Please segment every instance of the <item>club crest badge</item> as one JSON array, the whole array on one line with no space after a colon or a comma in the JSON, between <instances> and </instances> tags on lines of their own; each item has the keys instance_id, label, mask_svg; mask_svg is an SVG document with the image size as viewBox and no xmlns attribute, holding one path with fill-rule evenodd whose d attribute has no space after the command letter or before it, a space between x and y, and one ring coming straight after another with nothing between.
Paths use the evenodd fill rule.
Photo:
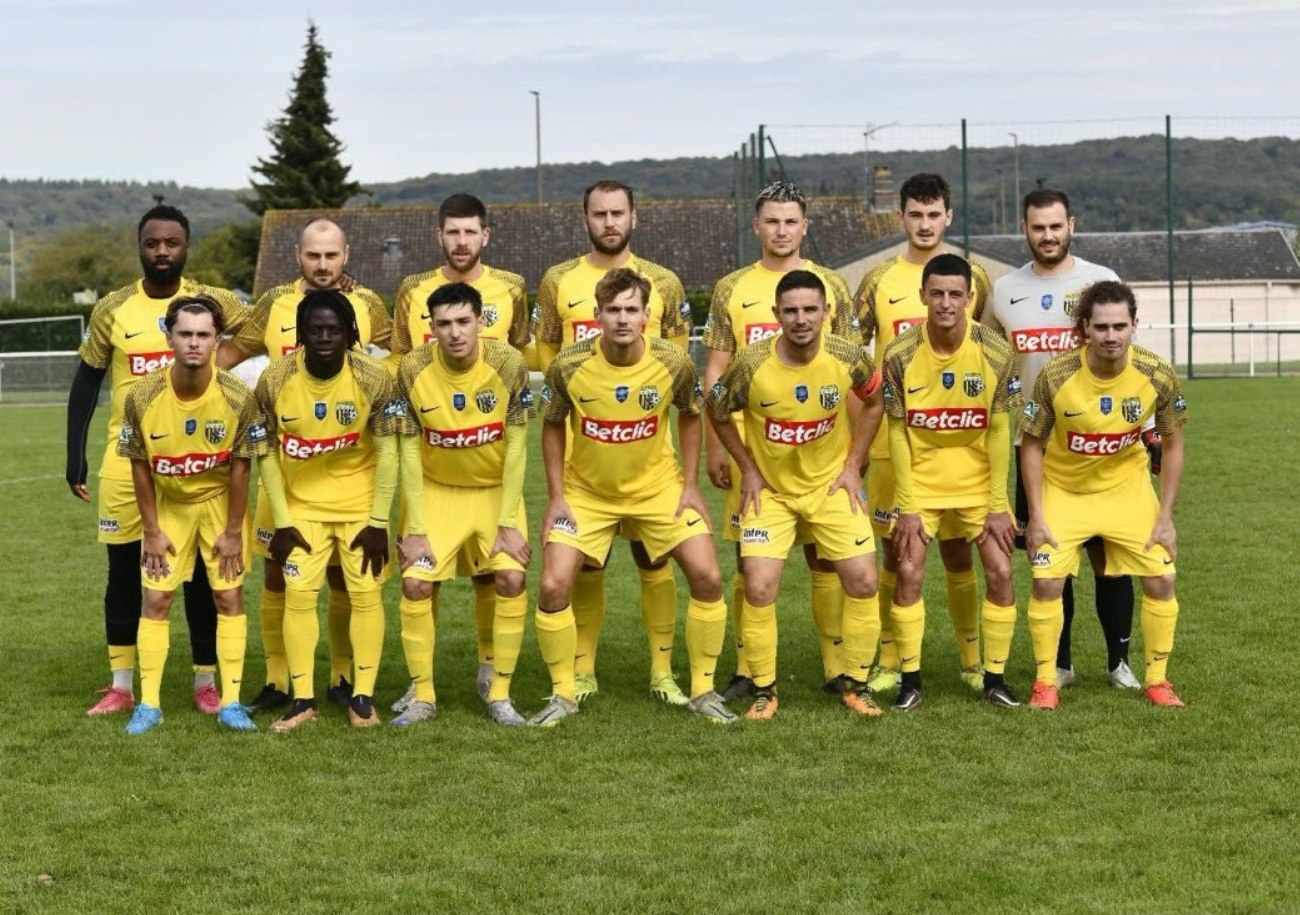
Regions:
<instances>
[{"instance_id":1,"label":"club crest badge","mask_svg":"<svg viewBox=\"0 0 1300 915\"><path fill-rule=\"evenodd\" d=\"M614 395L618 403L625 403L628 399L630 395L630 388L625 385L619 385L614 388Z\"/></svg>"},{"instance_id":2,"label":"club crest badge","mask_svg":"<svg viewBox=\"0 0 1300 915\"><path fill-rule=\"evenodd\" d=\"M809 397L809 390L808 385L800 384L795 387L794 395L799 403L806 403Z\"/></svg>"},{"instance_id":3,"label":"club crest badge","mask_svg":"<svg viewBox=\"0 0 1300 915\"><path fill-rule=\"evenodd\" d=\"M336 404L335 413L336 419L340 425L348 426L355 422L358 416L357 408L355 403L350 401L341 401Z\"/></svg>"},{"instance_id":4,"label":"club crest badge","mask_svg":"<svg viewBox=\"0 0 1300 915\"><path fill-rule=\"evenodd\" d=\"M654 410L661 402L660 395L656 386L649 386L640 388L638 402L641 408L646 411Z\"/></svg>"},{"instance_id":5,"label":"club crest badge","mask_svg":"<svg viewBox=\"0 0 1300 915\"><path fill-rule=\"evenodd\" d=\"M1109 415L1113 410L1113 398L1110 396L1102 396L1099 401L1099 406L1100 410L1103 415Z\"/></svg>"},{"instance_id":6,"label":"club crest badge","mask_svg":"<svg viewBox=\"0 0 1300 915\"><path fill-rule=\"evenodd\" d=\"M825 385L820 388L819 393L819 397L822 408L828 411L834 410L839 405L841 398L840 391L838 387L834 385Z\"/></svg>"},{"instance_id":7,"label":"club crest badge","mask_svg":"<svg viewBox=\"0 0 1300 915\"><path fill-rule=\"evenodd\" d=\"M479 391L475 395L475 401L478 408L483 414L489 414L494 411L498 403L498 399L493 391L489 389Z\"/></svg>"},{"instance_id":8,"label":"club crest badge","mask_svg":"<svg viewBox=\"0 0 1300 915\"><path fill-rule=\"evenodd\" d=\"M314 402L313 412L316 420L324 420L327 415L327 404L324 402Z\"/></svg>"},{"instance_id":9,"label":"club crest badge","mask_svg":"<svg viewBox=\"0 0 1300 915\"><path fill-rule=\"evenodd\" d=\"M984 392L985 388L984 379L980 373L973 372L971 373L965 373L963 377L963 389L965 394L970 397L977 397Z\"/></svg>"},{"instance_id":10,"label":"club crest badge","mask_svg":"<svg viewBox=\"0 0 1300 915\"><path fill-rule=\"evenodd\" d=\"M945 389L950 390L954 388L955 384L955 373L950 371L946 371L942 373L941 380L942 385Z\"/></svg>"},{"instance_id":11,"label":"club crest badge","mask_svg":"<svg viewBox=\"0 0 1300 915\"><path fill-rule=\"evenodd\" d=\"M465 394L461 392L456 392L453 394L452 403L453 407L458 411L462 411L466 408L467 402L467 398Z\"/></svg>"},{"instance_id":12,"label":"club crest badge","mask_svg":"<svg viewBox=\"0 0 1300 915\"><path fill-rule=\"evenodd\" d=\"M193 435L197 430L197 420L192 418L185 420L184 430L186 435Z\"/></svg>"},{"instance_id":13,"label":"club crest badge","mask_svg":"<svg viewBox=\"0 0 1300 915\"><path fill-rule=\"evenodd\" d=\"M204 433L205 438L210 444L217 445L221 443L226 437L227 431L225 423L219 420L210 420L205 423Z\"/></svg>"},{"instance_id":14,"label":"club crest badge","mask_svg":"<svg viewBox=\"0 0 1300 915\"><path fill-rule=\"evenodd\" d=\"M499 321L499 312L496 306L485 304L482 309L482 319L484 327L492 327Z\"/></svg>"},{"instance_id":15,"label":"club crest badge","mask_svg":"<svg viewBox=\"0 0 1300 915\"><path fill-rule=\"evenodd\" d=\"M1054 299L1053 295L1049 293L1050 294L1042 294L1040 301L1040 306L1042 310L1047 311L1051 309L1054 303Z\"/></svg>"},{"instance_id":16,"label":"club crest badge","mask_svg":"<svg viewBox=\"0 0 1300 915\"><path fill-rule=\"evenodd\" d=\"M1140 398L1136 397L1128 397L1121 400L1121 413L1126 422L1135 424L1139 421L1142 415L1142 406Z\"/></svg>"}]
</instances>

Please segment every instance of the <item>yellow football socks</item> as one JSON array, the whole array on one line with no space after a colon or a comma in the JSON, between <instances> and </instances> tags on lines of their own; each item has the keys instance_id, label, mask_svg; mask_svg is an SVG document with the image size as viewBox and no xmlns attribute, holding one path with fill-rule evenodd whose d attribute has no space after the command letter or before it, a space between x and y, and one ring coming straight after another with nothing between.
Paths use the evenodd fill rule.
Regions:
<instances>
[{"instance_id":1,"label":"yellow football socks","mask_svg":"<svg viewBox=\"0 0 1300 915\"><path fill-rule=\"evenodd\" d=\"M474 613L478 661L480 665L493 663L493 636L496 612L497 594L494 580L484 582L473 580L474 602Z\"/></svg>"},{"instance_id":2,"label":"yellow football socks","mask_svg":"<svg viewBox=\"0 0 1300 915\"><path fill-rule=\"evenodd\" d=\"M892 615L893 599L897 581L897 573L882 568L879 573L879 583L877 595L880 615L880 640L879 663L880 667L897 671L899 667L898 654Z\"/></svg>"},{"instance_id":3,"label":"yellow football socks","mask_svg":"<svg viewBox=\"0 0 1300 915\"><path fill-rule=\"evenodd\" d=\"M577 649L577 628L571 605L556 611L546 612L539 607L535 615L535 625L540 653L551 675L553 694L576 702L575 682L575 653Z\"/></svg>"},{"instance_id":4,"label":"yellow football socks","mask_svg":"<svg viewBox=\"0 0 1300 915\"><path fill-rule=\"evenodd\" d=\"M921 654L925 625L925 607L924 600L919 600L914 604L905 608L894 604L891 611L901 672L916 672L920 670Z\"/></svg>"},{"instance_id":5,"label":"yellow football socks","mask_svg":"<svg viewBox=\"0 0 1300 915\"><path fill-rule=\"evenodd\" d=\"M246 614L233 616L218 614L217 619L216 645L221 679L222 706L240 702L240 693L247 646L247 623Z\"/></svg>"},{"instance_id":6,"label":"yellow football socks","mask_svg":"<svg viewBox=\"0 0 1300 915\"><path fill-rule=\"evenodd\" d=\"M742 622L745 597L745 577L742 571L736 571L733 578L733 594L732 613L733 633L736 655L736 676L749 677L749 669L746 657Z\"/></svg>"},{"instance_id":7,"label":"yellow football socks","mask_svg":"<svg viewBox=\"0 0 1300 915\"><path fill-rule=\"evenodd\" d=\"M348 592L328 588L327 623L329 632L331 664L330 685L337 685L342 677L351 680L353 663L353 650L350 631L350 624L352 605Z\"/></svg>"},{"instance_id":8,"label":"yellow football socks","mask_svg":"<svg viewBox=\"0 0 1300 915\"><path fill-rule=\"evenodd\" d=\"M575 671L581 673L594 674L599 637L606 616L607 608L604 581L605 569L584 569L579 571L572 590L571 612L576 630Z\"/></svg>"},{"instance_id":9,"label":"yellow football socks","mask_svg":"<svg viewBox=\"0 0 1300 915\"><path fill-rule=\"evenodd\" d=\"M156 708L160 708L160 689L163 672L169 649L169 620L155 620L142 617L139 622L137 641L137 652L140 666L141 698L142 703Z\"/></svg>"},{"instance_id":10,"label":"yellow football socks","mask_svg":"<svg viewBox=\"0 0 1300 915\"><path fill-rule=\"evenodd\" d=\"M355 660L355 678L353 690L354 695L373 696L385 637L385 617L381 600L381 591L377 589L358 593L352 596L351 623L350 632L352 649Z\"/></svg>"},{"instance_id":11,"label":"yellow football socks","mask_svg":"<svg viewBox=\"0 0 1300 915\"><path fill-rule=\"evenodd\" d=\"M414 687L416 700L432 703L436 702L433 674L436 633L430 600L412 600L403 595L399 601L401 638L409 676Z\"/></svg>"},{"instance_id":12,"label":"yellow football socks","mask_svg":"<svg viewBox=\"0 0 1300 915\"><path fill-rule=\"evenodd\" d=\"M1014 632L1017 611L1015 606L998 606L985 599L982 609L982 621L984 637L984 672L995 674L1004 674Z\"/></svg>"},{"instance_id":13,"label":"yellow football socks","mask_svg":"<svg viewBox=\"0 0 1300 915\"><path fill-rule=\"evenodd\" d=\"M1057 656L1060 637L1064 624L1063 600L1059 597L1053 600L1041 601L1031 596L1028 604L1027 617L1036 668L1035 680L1052 685L1058 685L1057 666Z\"/></svg>"},{"instance_id":14,"label":"yellow football socks","mask_svg":"<svg viewBox=\"0 0 1300 915\"><path fill-rule=\"evenodd\" d=\"M317 614L317 592L290 588L284 593L285 609L283 620L283 642L294 699L315 699L313 676L315 653L320 634L320 626Z\"/></svg>"},{"instance_id":15,"label":"yellow football socks","mask_svg":"<svg viewBox=\"0 0 1300 915\"><path fill-rule=\"evenodd\" d=\"M268 590L264 588L262 592L261 611L261 628L266 671L265 682L284 692L289 691L289 676L283 628L285 613L285 593Z\"/></svg>"},{"instance_id":16,"label":"yellow football socks","mask_svg":"<svg viewBox=\"0 0 1300 915\"><path fill-rule=\"evenodd\" d=\"M495 600L495 619L493 633L493 654L494 673L488 701L509 700L511 680L521 652L525 629L527 606L527 593L512 597L497 596Z\"/></svg>"},{"instance_id":17,"label":"yellow football socks","mask_svg":"<svg viewBox=\"0 0 1300 915\"><path fill-rule=\"evenodd\" d=\"M663 673L671 674L671 663L677 607L677 588L671 565L665 564L657 568L649 569L638 569L640 577L640 606L649 644L651 677Z\"/></svg>"},{"instance_id":18,"label":"yellow football socks","mask_svg":"<svg viewBox=\"0 0 1300 915\"><path fill-rule=\"evenodd\" d=\"M958 645L961 669L969 670L980 665L980 607L975 569L971 568L962 572L945 572L947 607Z\"/></svg>"},{"instance_id":19,"label":"yellow football socks","mask_svg":"<svg viewBox=\"0 0 1300 915\"><path fill-rule=\"evenodd\" d=\"M854 680L865 683L869 678L880 636L880 619L878 596L856 598L845 595L843 606L843 639L845 674Z\"/></svg>"},{"instance_id":20,"label":"yellow football socks","mask_svg":"<svg viewBox=\"0 0 1300 915\"><path fill-rule=\"evenodd\" d=\"M828 682L845 672L845 664L842 631L842 619L845 596L838 572L811 570L811 608L819 639L824 672L823 679Z\"/></svg>"},{"instance_id":21,"label":"yellow football socks","mask_svg":"<svg viewBox=\"0 0 1300 915\"><path fill-rule=\"evenodd\" d=\"M778 629L775 603L760 607L756 607L745 601L742 622L745 631L746 653L751 677L758 687L773 687L776 679Z\"/></svg>"},{"instance_id":22,"label":"yellow football socks","mask_svg":"<svg viewBox=\"0 0 1300 915\"><path fill-rule=\"evenodd\" d=\"M686 633L686 644L689 657L691 674L691 699L713 690L717 659L721 652L726 632L727 610L724 600L719 599L711 603L700 602L691 597L687 606Z\"/></svg>"},{"instance_id":23,"label":"yellow football socks","mask_svg":"<svg viewBox=\"0 0 1300 915\"><path fill-rule=\"evenodd\" d=\"M1176 624L1180 606L1176 598L1161 601L1144 594L1141 605L1141 627L1144 643L1146 669L1145 674L1145 685L1149 687L1167 680L1167 662L1173 648Z\"/></svg>"}]
</instances>

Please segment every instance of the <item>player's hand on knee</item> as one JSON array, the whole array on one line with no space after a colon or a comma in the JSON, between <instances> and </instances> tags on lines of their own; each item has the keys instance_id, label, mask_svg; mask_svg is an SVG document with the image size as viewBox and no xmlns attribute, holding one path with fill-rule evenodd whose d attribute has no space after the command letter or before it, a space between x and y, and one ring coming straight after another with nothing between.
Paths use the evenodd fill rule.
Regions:
<instances>
[{"instance_id":1,"label":"player's hand on knee","mask_svg":"<svg viewBox=\"0 0 1300 915\"><path fill-rule=\"evenodd\" d=\"M991 537L1002 552L1009 556L1014 552L1015 540L1015 524L1008 511L995 514L991 513L986 518L984 528L977 539L978 544L982 544Z\"/></svg>"},{"instance_id":2,"label":"player's hand on knee","mask_svg":"<svg viewBox=\"0 0 1300 915\"><path fill-rule=\"evenodd\" d=\"M543 517L541 527L541 541L544 548L548 544L551 532L556 526L558 522L567 522L565 526L576 531L576 527L571 510L563 498L551 500Z\"/></svg>"},{"instance_id":3,"label":"player's hand on knee","mask_svg":"<svg viewBox=\"0 0 1300 915\"><path fill-rule=\"evenodd\" d=\"M731 484L729 455L722 449L718 449L719 453L706 453L706 468L711 483L717 488L726 490L730 488Z\"/></svg>"},{"instance_id":4,"label":"player's hand on knee","mask_svg":"<svg viewBox=\"0 0 1300 915\"><path fill-rule=\"evenodd\" d=\"M370 573L373 577L378 578L389 558L388 533L386 529L368 525L360 530L350 545L350 549L355 550L360 549L362 553L362 574Z\"/></svg>"},{"instance_id":5,"label":"player's hand on knee","mask_svg":"<svg viewBox=\"0 0 1300 915\"><path fill-rule=\"evenodd\" d=\"M827 492L828 496L839 490L844 490L848 497L851 510L854 514L867 513L867 504L865 491L862 489L861 478L857 470L846 466L831 484Z\"/></svg>"},{"instance_id":6,"label":"player's hand on knee","mask_svg":"<svg viewBox=\"0 0 1300 915\"><path fill-rule=\"evenodd\" d=\"M1055 549L1059 549L1059 544L1055 541L1049 528L1041 519L1031 518L1027 525L1025 534L1026 550L1031 558L1041 549L1044 544L1049 545Z\"/></svg>"},{"instance_id":7,"label":"player's hand on knee","mask_svg":"<svg viewBox=\"0 0 1300 915\"><path fill-rule=\"evenodd\" d=\"M919 513L899 513L891 539L899 562L912 562L923 554L928 541L925 537L924 527Z\"/></svg>"},{"instance_id":8,"label":"player's hand on knee","mask_svg":"<svg viewBox=\"0 0 1300 915\"><path fill-rule=\"evenodd\" d=\"M761 515L761 494L766 489L770 489L761 473L756 468L755 470L742 472L741 485L741 496L740 513L743 518L748 513L748 509L751 505L755 516Z\"/></svg>"},{"instance_id":9,"label":"player's hand on knee","mask_svg":"<svg viewBox=\"0 0 1300 915\"><path fill-rule=\"evenodd\" d=\"M708 525L709 512L703 496L696 485L685 486L674 516L674 520L680 519L687 510L694 510Z\"/></svg>"},{"instance_id":10,"label":"player's hand on knee","mask_svg":"<svg viewBox=\"0 0 1300 915\"><path fill-rule=\"evenodd\" d=\"M426 535L408 534L398 542L399 564L401 569L406 570L421 560L426 559L433 565L434 557Z\"/></svg>"},{"instance_id":11,"label":"player's hand on knee","mask_svg":"<svg viewBox=\"0 0 1300 915\"><path fill-rule=\"evenodd\" d=\"M273 560L282 566L294 549L300 549L305 553L312 553L311 547L296 528L291 526L286 528L277 528L274 533L268 546L268 550Z\"/></svg>"},{"instance_id":12,"label":"player's hand on knee","mask_svg":"<svg viewBox=\"0 0 1300 915\"><path fill-rule=\"evenodd\" d=\"M227 531L218 536L214 543L212 557L219 560L219 574L223 580L232 581L244 572L242 531Z\"/></svg>"},{"instance_id":13,"label":"player's hand on knee","mask_svg":"<svg viewBox=\"0 0 1300 915\"><path fill-rule=\"evenodd\" d=\"M1157 544L1165 548L1169 555L1171 560L1176 560L1177 546L1177 539L1176 530L1171 518L1161 516L1154 527L1150 538L1144 547L1144 551L1149 551Z\"/></svg>"},{"instance_id":14,"label":"player's hand on knee","mask_svg":"<svg viewBox=\"0 0 1300 915\"><path fill-rule=\"evenodd\" d=\"M528 541L520 531L513 527L499 526L498 532L489 555L489 558L503 552L522 565L527 566L530 560L531 552Z\"/></svg>"}]
</instances>

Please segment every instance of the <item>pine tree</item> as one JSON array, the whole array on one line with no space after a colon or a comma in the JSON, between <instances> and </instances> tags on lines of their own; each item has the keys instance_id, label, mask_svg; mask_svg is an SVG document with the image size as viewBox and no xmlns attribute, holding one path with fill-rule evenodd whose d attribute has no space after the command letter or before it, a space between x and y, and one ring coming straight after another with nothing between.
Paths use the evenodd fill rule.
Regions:
<instances>
[{"instance_id":1,"label":"pine tree","mask_svg":"<svg viewBox=\"0 0 1300 915\"><path fill-rule=\"evenodd\" d=\"M341 207L351 198L366 191L358 182L348 180L350 168L339 160L343 145L329 128L335 119L326 97L327 62L331 54L319 44L316 25L309 22L304 58L296 77L290 101L282 116L267 126L274 151L268 159L259 159L252 171L266 180L252 182L254 196L241 201L259 216L269 209L309 209Z\"/></svg>"}]
</instances>

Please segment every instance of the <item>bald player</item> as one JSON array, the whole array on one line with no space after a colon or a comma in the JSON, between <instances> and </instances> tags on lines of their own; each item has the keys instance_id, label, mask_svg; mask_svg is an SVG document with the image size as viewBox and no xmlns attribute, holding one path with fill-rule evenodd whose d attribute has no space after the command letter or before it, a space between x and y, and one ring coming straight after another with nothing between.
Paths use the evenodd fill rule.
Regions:
<instances>
[{"instance_id":1,"label":"bald player","mask_svg":"<svg viewBox=\"0 0 1300 915\"><path fill-rule=\"evenodd\" d=\"M247 322L234 337L221 345L217 356L218 366L227 370L253 356L266 355L273 365L297 350L297 309L306 292L339 289L345 282L345 272L350 252L345 232L335 221L317 216L306 224L294 249L301 276L267 291L257 301ZM285 584L281 565L271 560L268 546L275 529L264 487L259 485L253 551L265 559L265 573L261 604L261 620L266 667L266 685L248 706L254 711L279 709L289 703L289 673L283 635ZM351 606L340 566L332 561L327 570L329 593L327 614L331 657L331 676L327 696L338 705L347 705L351 697L352 644L349 633ZM374 291L347 281L351 288L346 294L355 311L362 349L370 343L387 348L392 336L392 324L381 297Z\"/></svg>"}]
</instances>

